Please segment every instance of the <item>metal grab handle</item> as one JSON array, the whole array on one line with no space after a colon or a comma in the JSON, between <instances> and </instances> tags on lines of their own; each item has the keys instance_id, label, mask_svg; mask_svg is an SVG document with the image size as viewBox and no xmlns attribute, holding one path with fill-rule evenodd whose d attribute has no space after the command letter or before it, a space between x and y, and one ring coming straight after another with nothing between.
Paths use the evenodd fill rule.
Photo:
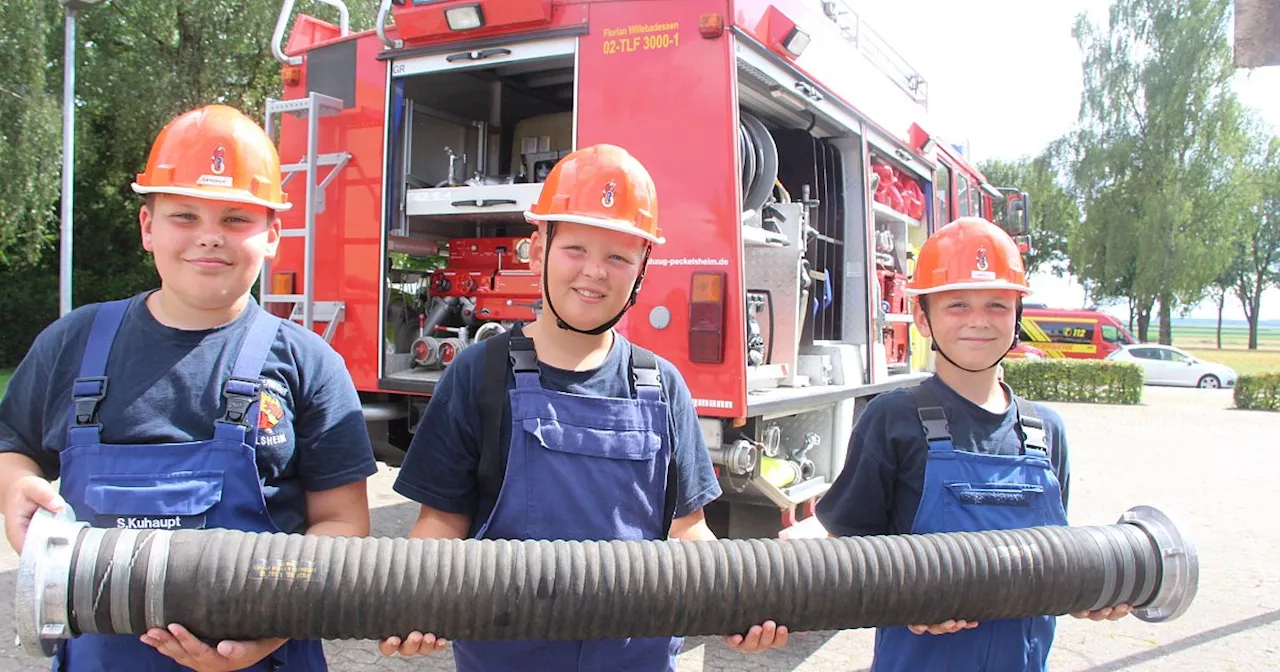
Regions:
<instances>
[{"instance_id":1,"label":"metal grab handle","mask_svg":"<svg viewBox=\"0 0 1280 672\"><path fill-rule=\"evenodd\" d=\"M272 39L272 53L279 62L286 65L300 65L304 60L299 56L290 57L284 54L282 47L285 29L293 10L294 0L284 0L281 12L276 23ZM340 22L340 35L346 37L349 33L349 10L343 0L315 0L319 2L335 7L339 10Z\"/></svg>"},{"instance_id":2,"label":"metal grab handle","mask_svg":"<svg viewBox=\"0 0 1280 672\"><path fill-rule=\"evenodd\" d=\"M515 205L518 201L511 199L476 199L472 200L460 200L451 202L451 206L456 207L489 207L499 205Z\"/></svg>"},{"instance_id":3,"label":"metal grab handle","mask_svg":"<svg viewBox=\"0 0 1280 672\"><path fill-rule=\"evenodd\" d=\"M391 8L392 0L381 0L378 13L376 25L376 31L379 38L388 49L397 49L403 46L403 40L392 40L387 37L385 30L386 20Z\"/></svg>"},{"instance_id":4,"label":"metal grab handle","mask_svg":"<svg viewBox=\"0 0 1280 672\"><path fill-rule=\"evenodd\" d=\"M508 55L512 53L509 49L503 48L491 48L476 51L464 52L453 54L446 57L446 61L450 63L461 60L482 60L491 56Z\"/></svg>"}]
</instances>

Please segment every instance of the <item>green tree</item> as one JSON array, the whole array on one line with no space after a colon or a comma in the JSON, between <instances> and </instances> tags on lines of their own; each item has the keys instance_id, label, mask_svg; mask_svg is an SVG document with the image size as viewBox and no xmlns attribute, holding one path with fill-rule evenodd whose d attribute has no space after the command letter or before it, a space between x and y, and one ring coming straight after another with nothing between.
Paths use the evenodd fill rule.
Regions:
<instances>
[{"instance_id":1,"label":"green tree","mask_svg":"<svg viewBox=\"0 0 1280 672\"><path fill-rule=\"evenodd\" d=\"M48 58L51 38L50 4L44 0L6 0L0 3L0 35L0 268L25 268L38 262L43 249L47 248L48 236L56 225L61 169L61 96L51 89L61 81L60 73L50 82L52 68Z\"/></svg>"},{"instance_id":2,"label":"green tree","mask_svg":"<svg viewBox=\"0 0 1280 672\"><path fill-rule=\"evenodd\" d=\"M991 160L982 163L979 167L990 183L1003 187L1010 187L1025 191L1029 194L1031 206L1031 251L1027 256L1027 272L1047 271L1061 278L1068 271L1068 234L1079 221L1080 213L1077 204L1058 181L1054 164L1056 144L1034 159L1023 157L1015 161Z\"/></svg>"},{"instance_id":3,"label":"green tree","mask_svg":"<svg viewBox=\"0 0 1280 672\"><path fill-rule=\"evenodd\" d=\"M152 2L141 0L116 0L83 12L78 18L74 271L74 305L124 296L155 286L158 281L148 255L140 248L137 215L141 200L129 186L145 165L152 140L164 124L179 113L204 104L224 103L262 120L266 98L280 96L280 65L271 54L271 37L280 9L279 3L208 0L197 2ZM0 332L0 365L12 365L23 355L38 332L58 315L57 205L60 197L61 93L63 11L57 0L0 0L0 52L5 59L0 68L0 256L0 286L0 305L13 309ZM378 3L350 3L352 31L372 27ZM321 3L304 3L298 9L336 24L339 12ZM28 266L18 269L15 258Z\"/></svg>"},{"instance_id":4,"label":"green tree","mask_svg":"<svg viewBox=\"0 0 1280 672\"><path fill-rule=\"evenodd\" d=\"M1217 350L1222 350L1222 330L1223 316L1227 298L1232 292L1239 277L1238 260L1233 260L1226 270L1206 290L1206 298L1211 299L1217 310L1216 323L1216 346Z\"/></svg>"},{"instance_id":5,"label":"green tree","mask_svg":"<svg viewBox=\"0 0 1280 672\"><path fill-rule=\"evenodd\" d=\"M1139 337L1145 340L1153 307L1160 321L1159 342L1171 341L1170 323L1174 311L1199 299L1231 261L1237 220L1224 205L1232 201L1247 144L1242 110L1230 89L1229 0L1115 0L1103 29L1080 16L1073 32L1084 53L1084 82L1073 177L1085 218L1068 245L1080 275L1104 296L1130 299L1138 314Z\"/></svg>"},{"instance_id":6,"label":"green tree","mask_svg":"<svg viewBox=\"0 0 1280 672\"><path fill-rule=\"evenodd\" d=\"M1256 196L1243 207L1241 233L1237 240L1235 260L1230 267L1229 275L1234 293L1240 301L1249 325L1248 349L1256 350L1258 346L1258 325L1262 296L1269 287L1280 286L1280 139L1272 137L1266 144L1259 143L1264 149L1258 152L1263 158L1255 164L1256 172L1251 174L1256 191L1250 192Z\"/></svg>"}]
</instances>

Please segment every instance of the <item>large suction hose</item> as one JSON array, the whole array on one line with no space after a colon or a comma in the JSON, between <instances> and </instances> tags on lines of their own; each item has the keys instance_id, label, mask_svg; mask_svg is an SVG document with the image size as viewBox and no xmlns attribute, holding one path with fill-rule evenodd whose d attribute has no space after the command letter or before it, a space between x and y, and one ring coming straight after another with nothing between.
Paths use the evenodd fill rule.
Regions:
<instances>
[{"instance_id":1,"label":"large suction hose","mask_svg":"<svg viewBox=\"0 0 1280 672\"><path fill-rule=\"evenodd\" d=\"M772 136L766 127L757 117L743 109L739 111L740 117L739 140L742 159L742 180L743 208L744 212L758 212L768 201L778 177L779 159L777 147Z\"/></svg>"},{"instance_id":2,"label":"large suction hose","mask_svg":"<svg viewBox=\"0 0 1280 672\"><path fill-rule=\"evenodd\" d=\"M1198 561L1194 548L1159 510L1138 506L1111 526L1033 528L1007 531L820 539L612 542L433 540L327 537L214 530L101 529L43 514L33 522L22 554L15 611L21 644L34 655L52 655L59 640L87 632L139 634L151 626L177 622L205 638L377 639L422 630L450 639L570 639L731 634L771 618L795 632L920 623L1055 615L1128 603L1144 621L1164 621L1178 616L1192 603L1197 587Z\"/></svg>"}]
</instances>

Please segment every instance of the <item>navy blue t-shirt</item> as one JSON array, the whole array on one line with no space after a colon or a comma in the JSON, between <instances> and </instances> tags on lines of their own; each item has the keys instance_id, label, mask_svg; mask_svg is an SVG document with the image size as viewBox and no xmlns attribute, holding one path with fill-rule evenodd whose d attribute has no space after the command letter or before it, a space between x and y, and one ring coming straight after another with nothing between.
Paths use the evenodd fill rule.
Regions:
<instances>
[{"instance_id":1,"label":"navy blue t-shirt","mask_svg":"<svg viewBox=\"0 0 1280 672\"><path fill-rule=\"evenodd\" d=\"M306 530L305 492L326 490L361 480L377 471L359 399L342 357L319 336L287 320L281 326L262 370L263 389L255 458L269 515L282 531L294 533ZM149 444L210 439L223 407L222 384L229 377L253 312L261 310L253 300L235 321L213 329L186 331L163 326L146 307L143 294L136 297L123 319L107 362L108 391L99 408L102 441L109 444ZM15 371L0 406L0 452L17 452L32 458L51 481L60 474L60 453L66 441L73 381L77 377L97 304L78 308L45 328Z\"/></svg>"},{"instance_id":2,"label":"navy blue t-shirt","mask_svg":"<svg viewBox=\"0 0 1280 672\"><path fill-rule=\"evenodd\" d=\"M908 389L897 389L877 397L869 404L854 427L844 467L830 489L818 503L816 514L827 532L841 536L910 533L921 500L928 448L914 399ZM955 392L935 375L920 383L934 393L945 411L955 450L1002 455L1017 455L1022 452L1015 405L1000 414L990 412ZM1044 423L1050 459L1061 487L1064 510L1068 501L1069 470L1063 421L1057 412L1041 404L1035 404L1037 413Z\"/></svg>"},{"instance_id":3,"label":"navy blue t-shirt","mask_svg":"<svg viewBox=\"0 0 1280 672\"><path fill-rule=\"evenodd\" d=\"M442 375L413 438L393 489L420 504L449 513L472 515L470 535L476 534L495 502L480 502L477 475L482 434L479 400L484 364L483 350L495 341L487 340L463 350ZM719 497L721 493L688 388L671 362L657 356L663 394L669 408L677 492L675 517L685 516ZM631 398L629 343L616 331L612 348L599 368L587 371L568 371L540 363L542 387L559 392L600 397ZM509 396L503 393L500 445L509 445L511 438L511 408ZM515 388L514 374L508 366L506 391Z\"/></svg>"}]
</instances>

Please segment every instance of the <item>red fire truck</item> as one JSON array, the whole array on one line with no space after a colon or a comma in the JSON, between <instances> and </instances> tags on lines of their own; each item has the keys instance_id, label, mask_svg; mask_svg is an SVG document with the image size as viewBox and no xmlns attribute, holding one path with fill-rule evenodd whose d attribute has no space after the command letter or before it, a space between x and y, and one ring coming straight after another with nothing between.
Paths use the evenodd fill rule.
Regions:
<instances>
[{"instance_id":1,"label":"red fire truck","mask_svg":"<svg viewBox=\"0 0 1280 672\"><path fill-rule=\"evenodd\" d=\"M605 142L628 148L656 180L666 244L655 249L638 303L618 325L622 334L674 362L688 382L726 495L707 512L712 528L727 537L776 536L807 516L843 465L848 437L863 405L880 392L921 381L929 366L928 345L913 333L904 291L915 249L934 228L961 215L980 214L1025 237L1029 210L1025 193L996 189L956 150L928 132L926 80L840 0L382 0L376 29L351 34L342 0L340 26L299 14L285 40L294 2L284 2L272 49L282 64L283 96L267 103L266 125L278 140L292 203L279 256L263 270L261 302L319 332L344 356L359 390L379 457L393 463L404 451L434 385L457 352L536 314L539 288L528 267L528 226L522 217L552 165L576 147Z\"/></svg>"}]
</instances>

